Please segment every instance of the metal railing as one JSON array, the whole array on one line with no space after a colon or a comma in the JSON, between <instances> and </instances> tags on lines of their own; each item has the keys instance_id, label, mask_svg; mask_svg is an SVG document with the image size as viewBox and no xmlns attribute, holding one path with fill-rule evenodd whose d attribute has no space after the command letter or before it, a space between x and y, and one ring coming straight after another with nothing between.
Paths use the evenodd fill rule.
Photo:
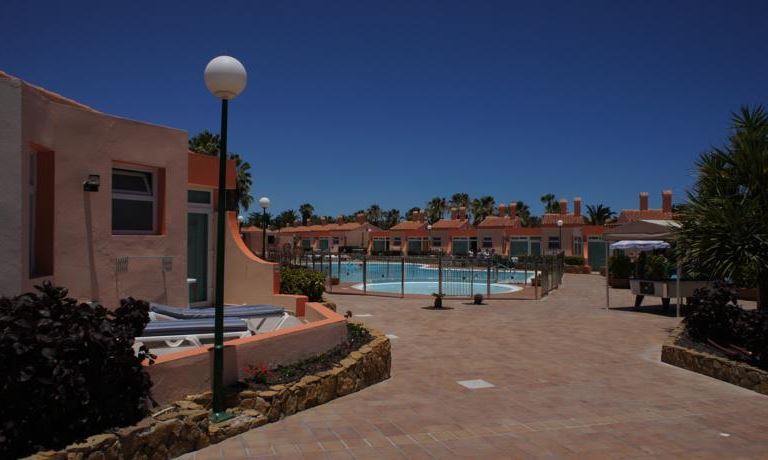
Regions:
<instances>
[{"instance_id":1,"label":"metal railing","mask_svg":"<svg viewBox=\"0 0 768 460\"><path fill-rule=\"evenodd\" d=\"M393 296L403 296L411 294L431 295L436 294L449 297L472 298L476 293L488 298L541 298L561 285L564 271L564 253L542 256L508 257L467 257L438 254L413 256L390 256L359 254L338 254L326 252L274 251L267 258L284 266L301 266L326 274L329 292Z\"/></svg>"}]
</instances>

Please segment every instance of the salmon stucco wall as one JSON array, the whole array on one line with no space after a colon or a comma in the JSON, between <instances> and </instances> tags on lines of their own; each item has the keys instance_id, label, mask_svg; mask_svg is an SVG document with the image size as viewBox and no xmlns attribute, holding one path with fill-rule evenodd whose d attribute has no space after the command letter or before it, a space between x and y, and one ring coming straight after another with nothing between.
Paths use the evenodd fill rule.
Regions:
<instances>
[{"instance_id":1,"label":"salmon stucco wall","mask_svg":"<svg viewBox=\"0 0 768 460\"><path fill-rule=\"evenodd\" d=\"M68 288L71 296L84 300L96 300L110 308L118 307L120 298L130 296L173 305L186 305L188 300L186 246L187 134L182 131L102 114L92 109L59 103L37 91L26 90L26 84L22 84L22 127L21 152L21 168L13 173L25 178L29 171L27 157L33 146L53 152L55 201L41 205L53 205L54 226L53 259L54 263L52 276L30 279L28 275L22 277L18 290L27 291L45 279ZM113 235L112 230L112 170L114 166L152 168L158 183L159 235ZM21 249L28 247L29 221L29 203L22 199ZM84 192L83 181L90 175L100 175L100 189L96 192ZM22 256L21 274L29 273L29 259ZM28 195L28 184L23 184L21 197ZM118 259L128 257L128 262L119 268ZM161 257L167 257L170 262L163 263ZM7 156L3 151L4 163Z\"/></svg>"},{"instance_id":2,"label":"salmon stucco wall","mask_svg":"<svg viewBox=\"0 0 768 460\"><path fill-rule=\"evenodd\" d=\"M22 222L21 171L22 118L21 113L21 82L0 78L0 160L3 164L0 168L0 223L0 252L2 259L0 266L0 296L8 296L18 294L22 278L23 257L27 254L22 250Z\"/></svg>"}]
</instances>

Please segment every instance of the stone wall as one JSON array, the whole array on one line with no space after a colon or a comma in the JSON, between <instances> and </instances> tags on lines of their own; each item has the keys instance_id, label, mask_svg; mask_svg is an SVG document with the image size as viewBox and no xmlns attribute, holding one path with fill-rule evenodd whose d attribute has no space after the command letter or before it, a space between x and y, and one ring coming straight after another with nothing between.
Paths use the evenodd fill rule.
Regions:
<instances>
[{"instance_id":1,"label":"stone wall","mask_svg":"<svg viewBox=\"0 0 768 460\"><path fill-rule=\"evenodd\" d=\"M230 393L227 398L230 413L234 415L233 419L217 424L209 423L211 392L188 396L185 400L174 402L133 426L122 428L110 433L98 434L58 451L41 452L29 458L38 459L75 460L91 460L130 459L149 460L173 458L192 451L197 450L257 427L354 392L389 378L391 365L391 349L389 340L380 332L369 329L374 337L370 343L351 353L333 369L305 377L291 384L274 386L264 391L245 390Z\"/></svg>"},{"instance_id":2,"label":"stone wall","mask_svg":"<svg viewBox=\"0 0 768 460\"><path fill-rule=\"evenodd\" d=\"M768 395L768 372L754 367L742 362L730 360L722 357L687 347L679 340L684 333L684 326L681 325L674 330L663 346L661 358L663 362L749 389L756 392Z\"/></svg>"}]
</instances>

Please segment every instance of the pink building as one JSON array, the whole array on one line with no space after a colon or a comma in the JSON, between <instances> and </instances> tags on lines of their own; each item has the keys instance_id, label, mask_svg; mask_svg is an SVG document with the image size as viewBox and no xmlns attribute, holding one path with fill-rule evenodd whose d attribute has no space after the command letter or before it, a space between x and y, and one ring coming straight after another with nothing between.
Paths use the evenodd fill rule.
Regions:
<instances>
[{"instance_id":1,"label":"pink building","mask_svg":"<svg viewBox=\"0 0 768 460\"><path fill-rule=\"evenodd\" d=\"M669 189L662 192L661 209L649 209L649 197L647 192L641 192L639 196L639 209L626 209L622 210L617 220L617 224L621 224L643 220L673 220L672 199L672 193Z\"/></svg>"},{"instance_id":2,"label":"pink building","mask_svg":"<svg viewBox=\"0 0 768 460\"><path fill-rule=\"evenodd\" d=\"M343 216L338 216L336 222L329 223L323 218L319 225L294 225L282 228L276 232L276 246L282 249L300 248L306 251L316 251L337 253L343 248L354 248L367 249L371 243L371 233L381 229L367 221L365 215L361 213L356 216L356 222L345 222Z\"/></svg>"},{"instance_id":3,"label":"pink building","mask_svg":"<svg viewBox=\"0 0 768 460\"><path fill-rule=\"evenodd\" d=\"M214 249L218 158L189 153L185 131L108 115L57 94L0 72L0 189L0 256L0 295L18 295L47 280L69 289L70 295L85 300L95 300L113 309L122 297L130 296L172 305L208 304L212 303ZM262 262L247 249L238 235L236 214L231 212L227 215L225 299L227 303L269 303L294 307L295 299L278 296L279 276L273 264ZM227 188L234 189L234 163L230 161Z\"/></svg>"}]
</instances>

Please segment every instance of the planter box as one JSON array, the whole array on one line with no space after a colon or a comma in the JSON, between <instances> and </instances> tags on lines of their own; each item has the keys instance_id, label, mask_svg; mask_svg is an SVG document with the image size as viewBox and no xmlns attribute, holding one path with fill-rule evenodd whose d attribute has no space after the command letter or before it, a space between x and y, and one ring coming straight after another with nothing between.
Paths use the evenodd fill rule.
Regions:
<instances>
[{"instance_id":1,"label":"planter box","mask_svg":"<svg viewBox=\"0 0 768 460\"><path fill-rule=\"evenodd\" d=\"M674 280L657 281L632 279L630 282L630 286L632 293L638 296L649 296L665 298L669 299L678 297L677 292L677 282ZM710 287L711 283L707 281L694 281L684 280L680 282L681 297L685 298L692 297L696 289L706 287Z\"/></svg>"},{"instance_id":2,"label":"planter box","mask_svg":"<svg viewBox=\"0 0 768 460\"><path fill-rule=\"evenodd\" d=\"M629 289L630 287L630 280L627 278L615 278L611 277L609 281L609 285L613 288L622 289Z\"/></svg>"}]
</instances>

